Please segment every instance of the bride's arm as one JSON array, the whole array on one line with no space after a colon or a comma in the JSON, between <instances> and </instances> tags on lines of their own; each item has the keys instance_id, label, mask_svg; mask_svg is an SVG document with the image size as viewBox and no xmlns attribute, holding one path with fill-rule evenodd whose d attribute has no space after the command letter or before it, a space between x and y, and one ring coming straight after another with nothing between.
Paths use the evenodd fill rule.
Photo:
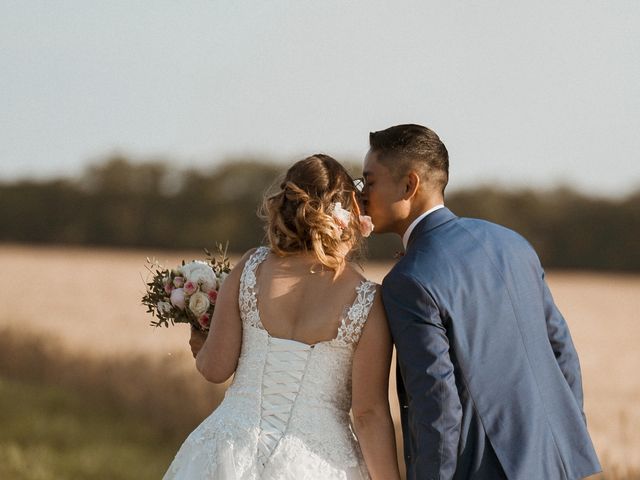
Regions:
<instances>
[{"instance_id":1,"label":"bride's arm","mask_svg":"<svg viewBox=\"0 0 640 480\"><path fill-rule=\"evenodd\" d=\"M223 383L235 372L240 353L242 338L242 327L238 303L240 279L244 265L254 249L244 255L241 260L232 270L221 286L216 302L209 333L203 346L196 356L196 366L199 372L209 381L215 383Z\"/></svg>"},{"instance_id":2,"label":"bride's arm","mask_svg":"<svg viewBox=\"0 0 640 480\"><path fill-rule=\"evenodd\" d=\"M397 457L394 428L389 406L388 395L389 372L392 353L392 342L379 290L378 291L354 355L352 378L352 411L354 418L354 428L360 444L366 464L372 479L396 480L400 478Z\"/></svg>"}]
</instances>

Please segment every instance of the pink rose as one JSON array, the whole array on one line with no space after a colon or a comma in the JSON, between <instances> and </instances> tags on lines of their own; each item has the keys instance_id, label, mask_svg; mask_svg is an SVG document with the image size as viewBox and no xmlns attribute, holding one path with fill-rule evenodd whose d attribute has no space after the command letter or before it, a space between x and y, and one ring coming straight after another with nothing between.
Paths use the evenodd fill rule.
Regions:
<instances>
[{"instance_id":1,"label":"pink rose","mask_svg":"<svg viewBox=\"0 0 640 480\"><path fill-rule=\"evenodd\" d=\"M173 286L169 283L164 285L164 290L167 295L170 295L173 289Z\"/></svg>"},{"instance_id":2,"label":"pink rose","mask_svg":"<svg viewBox=\"0 0 640 480\"><path fill-rule=\"evenodd\" d=\"M209 290L211 291L207 292L209 300L210 300L211 304L215 304L217 299L218 293L216 290Z\"/></svg>"},{"instance_id":3,"label":"pink rose","mask_svg":"<svg viewBox=\"0 0 640 480\"><path fill-rule=\"evenodd\" d=\"M187 295L191 295L195 293L198 289L198 284L194 282L190 281L187 281L184 285L184 293Z\"/></svg>"},{"instance_id":4,"label":"pink rose","mask_svg":"<svg viewBox=\"0 0 640 480\"><path fill-rule=\"evenodd\" d=\"M201 327L205 329L208 329L210 325L210 320L211 320L209 315L205 313L198 318L198 321Z\"/></svg>"},{"instance_id":5,"label":"pink rose","mask_svg":"<svg viewBox=\"0 0 640 480\"><path fill-rule=\"evenodd\" d=\"M369 237L372 232L374 228L371 217L366 215L360 215L359 218L360 227L360 231L363 237Z\"/></svg>"},{"instance_id":6,"label":"pink rose","mask_svg":"<svg viewBox=\"0 0 640 480\"><path fill-rule=\"evenodd\" d=\"M180 276L176 276L173 280L173 283L176 288L180 288L184 286L184 277Z\"/></svg>"},{"instance_id":7,"label":"pink rose","mask_svg":"<svg viewBox=\"0 0 640 480\"><path fill-rule=\"evenodd\" d=\"M172 290L170 296L170 300L173 305L183 311L185 307L185 296L184 289L180 288Z\"/></svg>"}]
</instances>

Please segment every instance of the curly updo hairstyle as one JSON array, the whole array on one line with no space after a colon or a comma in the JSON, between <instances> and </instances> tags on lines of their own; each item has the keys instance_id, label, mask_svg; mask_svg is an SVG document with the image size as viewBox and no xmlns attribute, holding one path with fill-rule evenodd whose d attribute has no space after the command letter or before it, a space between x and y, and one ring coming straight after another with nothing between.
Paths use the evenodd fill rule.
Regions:
<instances>
[{"instance_id":1,"label":"curly updo hairstyle","mask_svg":"<svg viewBox=\"0 0 640 480\"><path fill-rule=\"evenodd\" d=\"M342 269L346 260L346 251L358 250L362 242L354 196L359 194L354 185L353 180L343 166L329 155L316 154L297 162L289 168L277 192L265 197L261 209L261 215L266 223L265 227L267 239L272 251L281 257L299 253L312 252L321 264L337 272ZM331 214L333 206L339 202L345 210L351 213L350 219L346 228L340 228Z\"/></svg>"}]
</instances>

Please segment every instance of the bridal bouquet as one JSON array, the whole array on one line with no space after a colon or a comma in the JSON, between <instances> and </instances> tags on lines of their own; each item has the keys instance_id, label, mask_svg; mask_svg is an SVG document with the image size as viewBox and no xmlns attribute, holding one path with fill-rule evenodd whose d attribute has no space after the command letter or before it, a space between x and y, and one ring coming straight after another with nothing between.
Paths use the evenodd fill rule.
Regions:
<instances>
[{"instance_id":1,"label":"bridal bouquet","mask_svg":"<svg viewBox=\"0 0 640 480\"><path fill-rule=\"evenodd\" d=\"M219 289L231 269L231 265L227 255L227 247L217 244L215 250L215 255L205 248L206 260L195 260L187 263L183 260L182 265L172 269L164 268L157 260L147 258L146 268L153 277L146 285L146 292L142 299L142 304L147 307L147 312L155 318L151 320L151 325L167 327L176 323L189 323L194 327L205 332L209 330L211 319L215 306Z\"/></svg>"}]
</instances>

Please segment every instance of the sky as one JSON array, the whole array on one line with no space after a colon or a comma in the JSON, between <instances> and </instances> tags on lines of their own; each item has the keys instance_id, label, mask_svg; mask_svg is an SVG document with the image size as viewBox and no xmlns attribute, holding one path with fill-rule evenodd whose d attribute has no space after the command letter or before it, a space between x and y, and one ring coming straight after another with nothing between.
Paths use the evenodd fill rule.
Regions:
<instances>
[{"instance_id":1,"label":"sky","mask_svg":"<svg viewBox=\"0 0 640 480\"><path fill-rule=\"evenodd\" d=\"M640 3L636 0L369 1L113 0L0 0L0 181L79 174L86 166L118 152L139 161L165 157L178 165L206 169L229 158L258 154L286 164L318 151L342 160L361 160L368 149L368 133L401 123L420 123L437 131L450 153L450 189L493 184L509 188L571 186L592 195L621 196L640 188Z\"/></svg>"}]
</instances>

